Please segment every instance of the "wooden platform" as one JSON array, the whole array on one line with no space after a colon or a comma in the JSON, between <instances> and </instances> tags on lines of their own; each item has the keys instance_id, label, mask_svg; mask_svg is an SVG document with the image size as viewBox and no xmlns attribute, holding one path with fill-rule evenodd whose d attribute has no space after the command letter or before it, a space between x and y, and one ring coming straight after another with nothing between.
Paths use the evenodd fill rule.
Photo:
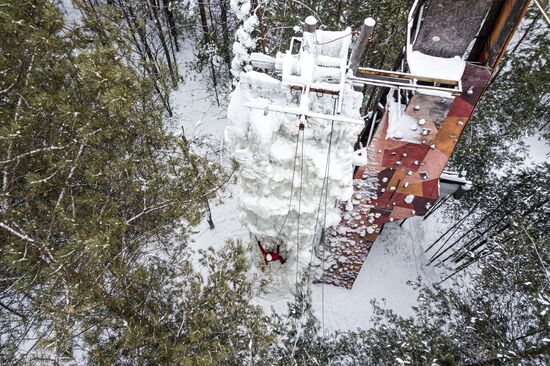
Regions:
<instances>
[{"instance_id":1,"label":"wooden platform","mask_svg":"<svg viewBox=\"0 0 550 366\"><path fill-rule=\"evenodd\" d=\"M439 178L444 169L473 110L493 72L490 68L468 64L466 68L462 80L464 92L452 99L417 94L410 100L406 112L417 119L424 119L431 130L431 134L419 136L418 141L410 142L391 139L387 139L388 117L387 112L371 143L369 159L372 165L360 167L354 175L354 185L353 208L349 210L342 206L343 218L339 225L329 229L324 244L324 249L333 261L316 281L351 288L375 240L387 222L400 220L413 216L424 216L439 196Z\"/></svg>"},{"instance_id":2,"label":"wooden platform","mask_svg":"<svg viewBox=\"0 0 550 366\"><path fill-rule=\"evenodd\" d=\"M414 44L413 49L428 55L439 57L445 57L462 56L466 51L471 42L477 34L485 17L491 6L493 0L433 0L428 2L424 10L422 23L416 40Z\"/></svg>"}]
</instances>

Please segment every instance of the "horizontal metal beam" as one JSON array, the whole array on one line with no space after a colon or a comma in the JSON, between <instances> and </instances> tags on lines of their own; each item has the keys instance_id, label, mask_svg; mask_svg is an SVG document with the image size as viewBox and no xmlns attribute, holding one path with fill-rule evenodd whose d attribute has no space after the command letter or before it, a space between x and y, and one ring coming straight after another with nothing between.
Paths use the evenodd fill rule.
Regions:
<instances>
[{"instance_id":1,"label":"horizontal metal beam","mask_svg":"<svg viewBox=\"0 0 550 366\"><path fill-rule=\"evenodd\" d=\"M459 85L459 81L455 80L434 78L423 76L407 73L395 71L390 71L378 69L362 67L358 69L356 73L356 77L373 76L389 77L399 79L414 80L433 83L438 84L443 84L457 86Z\"/></svg>"},{"instance_id":2,"label":"horizontal metal beam","mask_svg":"<svg viewBox=\"0 0 550 366\"><path fill-rule=\"evenodd\" d=\"M280 106L263 104L255 103L245 103L244 106L250 108L263 110L269 112L269 111L287 113L293 114L299 116L303 116L330 121L334 121L359 125L364 126L364 121L361 119L355 119L346 117L339 115L328 115L314 112L297 108L282 107Z\"/></svg>"},{"instance_id":3,"label":"horizontal metal beam","mask_svg":"<svg viewBox=\"0 0 550 366\"><path fill-rule=\"evenodd\" d=\"M379 79L364 77L348 77L348 80L352 81L352 82L376 86L387 87L398 87L402 89L413 90L421 90L443 92L449 93L453 95L458 95L462 93L462 89L460 83L458 88L450 88L433 86L427 85L423 85L415 83L407 83L400 81L383 80Z\"/></svg>"}]
</instances>

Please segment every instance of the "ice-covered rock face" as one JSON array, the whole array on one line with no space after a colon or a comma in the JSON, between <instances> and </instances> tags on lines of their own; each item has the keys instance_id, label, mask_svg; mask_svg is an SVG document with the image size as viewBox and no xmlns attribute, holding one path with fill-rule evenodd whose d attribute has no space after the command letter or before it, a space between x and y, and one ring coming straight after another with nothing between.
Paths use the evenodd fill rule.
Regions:
<instances>
[{"instance_id":1,"label":"ice-covered rock face","mask_svg":"<svg viewBox=\"0 0 550 366\"><path fill-rule=\"evenodd\" d=\"M231 98L228 110L228 126L225 132L226 139L240 165L238 173L239 185L239 199L243 222L248 228L251 234L267 246L279 243L291 248L296 247L298 210L300 204L300 247L305 248L312 244L318 213L322 226L324 202L321 198L331 130L331 120L308 118L303 133L303 161L302 156L302 133L299 129L299 116L295 114L248 108L245 104L250 103L283 106L298 108L300 101L300 91L291 93L290 87L282 85L281 81L262 73L251 71L241 74L241 79ZM340 214L335 202L348 200L353 192L352 184L353 172L353 145L362 126L335 121L333 128L327 203L327 227L340 222ZM362 101L362 94L354 91L350 85L345 85L343 95L342 116L360 119L359 109ZM332 115L337 101L330 95L310 93L309 109L314 112ZM294 187L290 186L294 172ZM292 190L292 202L289 209Z\"/></svg>"}]
</instances>

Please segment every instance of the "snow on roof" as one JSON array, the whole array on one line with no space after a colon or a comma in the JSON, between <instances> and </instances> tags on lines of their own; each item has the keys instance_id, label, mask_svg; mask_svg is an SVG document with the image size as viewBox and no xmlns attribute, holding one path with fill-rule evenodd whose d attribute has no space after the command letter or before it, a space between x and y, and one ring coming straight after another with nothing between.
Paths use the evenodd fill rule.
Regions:
<instances>
[{"instance_id":1,"label":"snow on roof","mask_svg":"<svg viewBox=\"0 0 550 366\"><path fill-rule=\"evenodd\" d=\"M465 61L457 56L450 58L436 57L424 54L418 51L412 51L412 47L408 47L407 54L407 60L411 73L415 75L438 79L442 79L458 81L461 80L465 67Z\"/></svg>"}]
</instances>

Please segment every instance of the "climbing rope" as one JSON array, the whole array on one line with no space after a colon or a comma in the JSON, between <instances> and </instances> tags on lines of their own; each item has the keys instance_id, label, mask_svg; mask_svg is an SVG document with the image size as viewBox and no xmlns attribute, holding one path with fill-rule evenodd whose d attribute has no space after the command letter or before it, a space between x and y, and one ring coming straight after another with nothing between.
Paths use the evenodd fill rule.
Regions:
<instances>
[{"instance_id":1,"label":"climbing rope","mask_svg":"<svg viewBox=\"0 0 550 366\"><path fill-rule=\"evenodd\" d=\"M300 178L300 182L298 204L297 228L296 247L296 263L295 286L295 293L297 297L299 293L299 253L300 231L301 204L303 181L304 152L304 124L300 122L299 132L302 131L301 150L301 159ZM298 319L294 317L294 325L297 331L295 337L294 345L292 349L292 357L293 359L296 350L296 346L299 338L298 323ZM302 304L301 314L303 314L303 300L298 302ZM299 139L300 132L298 134L298 141ZM296 147L296 153L298 148Z\"/></svg>"},{"instance_id":2,"label":"climbing rope","mask_svg":"<svg viewBox=\"0 0 550 366\"><path fill-rule=\"evenodd\" d=\"M329 44L341 39L351 36L355 34L359 34L361 32L357 30L355 31L353 31L348 34L341 36L325 42L320 43L315 40L315 44L318 45L324 45Z\"/></svg>"},{"instance_id":3,"label":"climbing rope","mask_svg":"<svg viewBox=\"0 0 550 366\"><path fill-rule=\"evenodd\" d=\"M295 177L297 160L300 135L300 130L298 130L295 149L294 160L293 165L293 169L291 181L291 186L289 202L288 209L286 215L280 228L277 234L277 239L278 241L280 237L289 215L291 211L292 202L294 187L294 181Z\"/></svg>"},{"instance_id":4,"label":"climbing rope","mask_svg":"<svg viewBox=\"0 0 550 366\"><path fill-rule=\"evenodd\" d=\"M327 206L328 192L329 188L330 166L331 156L332 136L334 123L334 119L331 124L331 130L327 157L326 172L326 183L324 205L323 232L326 228ZM322 330L323 338L325 335L325 313L324 309L325 301L325 290L324 283L321 283L322 311ZM324 273L325 265L325 246L323 243L322 248L322 270ZM336 109L337 100L335 100L334 104L333 115Z\"/></svg>"},{"instance_id":5,"label":"climbing rope","mask_svg":"<svg viewBox=\"0 0 550 366\"><path fill-rule=\"evenodd\" d=\"M295 285L296 293L298 293L299 279L299 260L300 230L301 208L303 185L304 155L305 136L303 123L300 123L299 131L297 135L293 166L293 171L291 181L291 189L288 210L277 236L280 237L291 210L292 204L292 200L294 189L294 183L298 157L298 149L301 142L300 163L300 181L298 197L297 223L296 234L296 264ZM328 193L328 186L330 170L330 159L332 144L332 140L334 128L334 119L331 126L325 169L317 213L314 232L316 234L319 222L321 206L324 192L324 203L323 232L326 228L326 224ZM322 290L322 303L321 307L322 317L322 331L324 336L325 332L324 315L324 284L321 282ZM322 260L322 269L324 272L325 258L324 246L323 245ZM338 99L334 99L333 116L335 113ZM310 256L310 264L313 256L313 244ZM308 280L310 272L311 268L308 272ZM301 132L301 141L300 140L300 130ZM308 281L308 287L310 285Z\"/></svg>"},{"instance_id":6,"label":"climbing rope","mask_svg":"<svg viewBox=\"0 0 550 366\"><path fill-rule=\"evenodd\" d=\"M300 124L300 131L302 131L301 152L301 158L300 177L299 196L298 200L297 223L297 227L296 250L296 276L295 281L296 291L298 294L298 287L299 265L299 253L300 231L301 204L302 199L303 179L304 155L304 126L302 122Z\"/></svg>"},{"instance_id":7,"label":"climbing rope","mask_svg":"<svg viewBox=\"0 0 550 366\"><path fill-rule=\"evenodd\" d=\"M330 160L333 134L334 130L334 120L331 121L331 129L329 135L329 142L327 151L327 155L323 180L317 211L317 215L315 224L313 241L315 242L315 235L317 232L320 217L321 207L323 200L323 191L324 193L324 213L322 231L320 232L324 233L326 226L327 199L328 197L328 187L330 172ZM322 334L325 335L325 325L324 306L325 300L324 283L321 281L321 316ZM321 268L324 273L325 259L325 247L320 243L322 248L321 259L322 263ZM314 250L315 250L313 243L312 243L310 255L310 264L312 263ZM333 116L335 113L338 99L335 99L333 110ZM311 264L308 273L308 279L309 279L311 270ZM308 284L309 287L309 280Z\"/></svg>"}]
</instances>

